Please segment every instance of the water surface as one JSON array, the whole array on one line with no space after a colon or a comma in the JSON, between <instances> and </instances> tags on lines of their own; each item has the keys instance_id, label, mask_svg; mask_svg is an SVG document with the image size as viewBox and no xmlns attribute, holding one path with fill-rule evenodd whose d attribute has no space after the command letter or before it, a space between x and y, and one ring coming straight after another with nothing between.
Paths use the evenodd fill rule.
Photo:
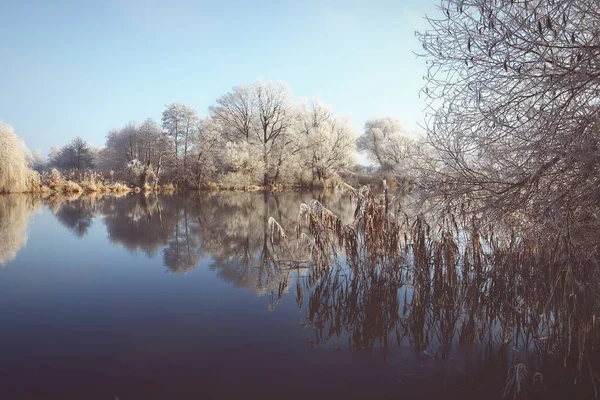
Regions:
<instances>
[{"instance_id":1,"label":"water surface","mask_svg":"<svg viewBox=\"0 0 600 400\"><path fill-rule=\"evenodd\" d=\"M314 277L309 269L289 267L275 252L269 218L273 216L293 239L300 204L316 198L347 221L352 221L355 205L342 194L278 193L223 193L208 195L165 196L134 194L121 197L39 198L16 195L0 197L0 264L0 397L8 399L116 399L287 398L375 398L392 399L424 397L478 398L499 397L507 369L519 360L535 366L539 359L513 346L497 346L503 333L492 327L489 331L498 336L496 343L459 340L460 332L455 323L460 316L419 310L419 293L402 285L381 291L375 282L342 291L332 276ZM348 294L356 293L357 300L348 302Z\"/></svg>"}]
</instances>

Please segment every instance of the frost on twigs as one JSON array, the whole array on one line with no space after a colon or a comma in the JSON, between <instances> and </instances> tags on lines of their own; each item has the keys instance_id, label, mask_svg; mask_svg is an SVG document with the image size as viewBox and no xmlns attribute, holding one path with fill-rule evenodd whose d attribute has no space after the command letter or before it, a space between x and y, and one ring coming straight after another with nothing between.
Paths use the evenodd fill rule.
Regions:
<instances>
[{"instance_id":1,"label":"frost on twigs","mask_svg":"<svg viewBox=\"0 0 600 400\"><path fill-rule=\"evenodd\" d=\"M39 190L39 183L40 179L38 173L29 168L30 153L22 139L17 136L11 126L0 121L0 193L31 192Z\"/></svg>"},{"instance_id":2,"label":"frost on twigs","mask_svg":"<svg viewBox=\"0 0 600 400\"><path fill-rule=\"evenodd\" d=\"M423 91L428 107L426 126L430 145L434 147L444 167L424 176L422 183L451 202L465 194L474 200L470 205L500 215L517 210L525 213L540 222L561 214L570 214L580 220L595 218L592 209L597 209L600 183L600 57L600 16L598 0L527 1L443 0L440 4L441 15L428 19L429 29L419 34L428 67L425 77L426 85Z\"/></svg>"}]
</instances>

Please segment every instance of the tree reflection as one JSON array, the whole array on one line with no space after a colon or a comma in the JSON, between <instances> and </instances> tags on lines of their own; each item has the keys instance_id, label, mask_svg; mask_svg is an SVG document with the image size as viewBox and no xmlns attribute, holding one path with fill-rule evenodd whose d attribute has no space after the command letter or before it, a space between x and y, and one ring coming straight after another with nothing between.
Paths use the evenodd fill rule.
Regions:
<instances>
[{"instance_id":1,"label":"tree reflection","mask_svg":"<svg viewBox=\"0 0 600 400\"><path fill-rule=\"evenodd\" d=\"M76 197L72 198L64 197L60 198L60 201L55 201L55 206L54 213L59 222L64 226L70 230L73 234L79 238L83 238L85 236L92 225L94 216L98 215L96 208L96 196L90 196Z\"/></svg>"},{"instance_id":2,"label":"tree reflection","mask_svg":"<svg viewBox=\"0 0 600 400\"><path fill-rule=\"evenodd\" d=\"M213 259L210 268L216 271L218 276L231 283L236 287L253 289L259 295L269 295L271 299L270 307L273 308L278 300L289 291L293 272L297 272L297 264L290 265L281 259L277 247L286 244L282 241L272 241L273 228L269 226L269 219L274 216L287 232L293 232L298 217L298 205L303 201L307 201L314 196L309 193L291 193L281 194L264 192L265 193L221 194L199 199L202 205L200 217L204 249ZM351 216L352 210L350 203L341 200L339 195L331 194L326 200L343 215Z\"/></svg>"},{"instance_id":3,"label":"tree reflection","mask_svg":"<svg viewBox=\"0 0 600 400\"><path fill-rule=\"evenodd\" d=\"M293 231L297 220L299 203L315 196L310 193L287 193L283 195L275 193L237 193L226 192L167 196L152 194L129 195L119 198L112 196L84 197L65 199L52 198L48 203L61 223L69 228L79 237L85 235L95 216L101 216L111 241L135 253L139 251L149 257L153 257L161 253L163 263L171 273L186 273L198 267L201 259L206 258L210 268L221 278L237 287L251 289L260 295L269 294L278 298L289 290L289 277L294 268L280 268L281 261L274 248L283 244L272 240L272 229L269 225L269 218L274 217L289 231ZM319 195L323 202L329 204L341 214L351 217L353 210L351 204L340 199L340 195L332 194L328 196Z\"/></svg>"},{"instance_id":4,"label":"tree reflection","mask_svg":"<svg viewBox=\"0 0 600 400\"><path fill-rule=\"evenodd\" d=\"M170 238L174 231L175 217L170 211L172 202L169 196L161 200L155 193L148 195L128 195L118 198L107 196L103 198L99 206L110 240L121 245L131 252L141 252L149 257L155 256L164 246Z\"/></svg>"},{"instance_id":5,"label":"tree reflection","mask_svg":"<svg viewBox=\"0 0 600 400\"><path fill-rule=\"evenodd\" d=\"M0 266L4 265L15 258L18 252L27 242L27 226L30 216L39 209L39 197L22 194L15 194L13 195L0 195Z\"/></svg>"},{"instance_id":6,"label":"tree reflection","mask_svg":"<svg viewBox=\"0 0 600 400\"><path fill-rule=\"evenodd\" d=\"M189 198L185 198L180 201L175 202L173 210L174 217L174 232L169 239L167 245L163 250L163 255L164 265L168 267L170 271L177 273L185 273L197 267L200 259L203 254L201 246L202 242L202 237L198 219L193 217L198 213L198 205Z\"/></svg>"},{"instance_id":7,"label":"tree reflection","mask_svg":"<svg viewBox=\"0 0 600 400\"><path fill-rule=\"evenodd\" d=\"M220 278L236 287L267 296L272 310L283 296L294 293L305 326L312 328L315 344L346 338L350 350L378 351L386 358L399 346L411 346L420 357L447 361L453 368L476 381L495 381L500 374L505 378L511 366L523 364L530 368L529 381L538 370L547 377L598 383L600 331L597 315L600 309L597 234L592 226L569 227L567 233L530 232L517 234L514 225L487 224L459 213L439 217L408 216L393 203L387 209L382 198L360 198L358 204L341 194L285 193L223 193L168 196L149 194L45 199L59 221L78 237L83 237L94 220L103 220L111 242L162 261L168 272L185 273L196 269L202 260ZM0 264L11 260L26 241L26 222L40 201L28 196L0 196ZM288 235L296 231L296 237L283 237L279 225ZM456 348L470 349L458 357ZM561 373L547 365L562 365Z\"/></svg>"}]
</instances>

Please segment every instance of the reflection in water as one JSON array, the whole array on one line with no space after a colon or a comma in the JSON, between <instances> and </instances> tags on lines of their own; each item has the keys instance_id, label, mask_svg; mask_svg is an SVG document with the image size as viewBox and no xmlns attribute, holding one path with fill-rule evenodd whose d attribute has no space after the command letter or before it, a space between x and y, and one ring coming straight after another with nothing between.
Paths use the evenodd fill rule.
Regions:
<instances>
[{"instance_id":1,"label":"reflection in water","mask_svg":"<svg viewBox=\"0 0 600 400\"><path fill-rule=\"evenodd\" d=\"M99 211L102 215L110 240L123 246L131 252L140 251L150 257L156 255L163 247L170 238L174 228L174 219L172 213L168 212L163 213L163 208L167 207L168 197L159 202L157 195L143 196L137 196L127 195L120 198L104 197L98 205Z\"/></svg>"},{"instance_id":2,"label":"reflection in water","mask_svg":"<svg viewBox=\"0 0 600 400\"><path fill-rule=\"evenodd\" d=\"M303 284L298 283L298 303L308 302L305 323L314 329L316 342L347 335L349 348L359 350L379 348L385 358L391 344L409 344L426 357L448 359L454 348L473 348L480 352L477 356L456 366L477 382L493 385L499 375L504 377L504 393L512 397L540 395L550 387L567 386L566 390L586 396L596 392L600 379L597 373L600 369L600 331L597 317L600 310L597 237L591 236L584 242L574 227L562 232L517 234L512 226L484 224L476 218L465 214L448 214L432 225L418 217L412 222L400 212L401 218L390 217L382 201L365 195L359 216L351 225L340 224L336 216L316 203L304 208L305 220L303 227L313 250L314 268ZM329 256L337 251L347 255L342 265ZM567 382L584 383L573 389Z\"/></svg>"},{"instance_id":3,"label":"reflection in water","mask_svg":"<svg viewBox=\"0 0 600 400\"><path fill-rule=\"evenodd\" d=\"M313 197L309 194L288 194L281 196L275 193L246 193L246 194L230 196L226 195L207 198L202 201L200 217L205 249L214 260L210 268L216 270L219 277L238 287L254 289L258 294L276 294L277 298L289 290L291 266L279 258L276 248L283 243L271 243L272 228L269 224L269 218L274 217L283 227L286 232L293 232L297 218L299 204ZM347 201L340 201L340 194L331 194L327 199L341 215L350 217L352 212L351 204Z\"/></svg>"},{"instance_id":4,"label":"reflection in water","mask_svg":"<svg viewBox=\"0 0 600 400\"><path fill-rule=\"evenodd\" d=\"M78 196L73 198L54 199L53 206L53 210L56 217L60 223L71 231L76 237L81 238L85 236L92 225L93 219L97 214L96 209L96 195L82 197Z\"/></svg>"},{"instance_id":5,"label":"reflection in water","mask_svg":"<svg viewBox=\"0 0 600 400\"><path fill-rule=\"evenodd\" d=\"M39 207L39 198L25 195L0 195L0 267L16 257L17 253L27 242L27 226L30 215L36 211Z\"/></svg>"},{"instance_id":6,"label":"reflection in water","mask_svg":"<svg viewBox=\"0 0 600 400\"><path fill-rule=\"evenodd\" d=\"M269 218L274 217L286 231L293 231L297 220L299 204L316 196L349 221L353 212L352 204L348 201L341 201L342 194L317 195L296 193L224 193L212 194L192 194L179 196L139 195L129 195L119 198L112 196L86 196L66 199L54 197L46 200L58 220L78 237L84 237L95 217L101 217L106 227L110 240L134 253L139 251L151 258L161 252L163 262L170 272L185 273L198 267L201 258L211 258L210 268L216 271L221 278L240 288L250 288L261 294L287 290L287 283L290 273L289 267L284 273L277 266L281 263L273 247L282 244L271 241L272 228L269 224Z\"/></svg>"},{"instance_id":7,"label":"reflection in water","mask_svg":"<svg viewBox=\"0 0 600 400\"><path fill-rule=\"evenodd\" d=\"M269 297L271 310L283 296L295 296L305 327L315 331L311 344L346 341L350 350L377 351L388 360L396 348L407 346L416 349L416 363L422 364L429 360L443 360L461 381L496 397L511 374L526 373L522 393L541 394L553 386L582 380L584 395L598 383L600 332L598 324L599 296L598 255L596 249L579 252L567 238L527 240L512 233L481 229L470 221L443 221L429 225L421 219L396 225L378 219L353 221L357 205L341 194L315 195L308 193L219 193L183 196L139 195L44 199L59 222L82 239L95 221L103 221L110 241L132 252L160 258L169 272L186 273L198 267L201 259L207 260L210 269L237 288L247 289ZM0 201L0 264L10 261L25 243L27 219L40 202L29 196L1 196ZM299 245L294 237L282 238L272 216L288 235L301 226ZM302 203L308 204L301 219L298 212ZM512 398L516 388L508 385L507 392ZM344 257L331 257L332 249Z\"/></svg>"}]
</instances>

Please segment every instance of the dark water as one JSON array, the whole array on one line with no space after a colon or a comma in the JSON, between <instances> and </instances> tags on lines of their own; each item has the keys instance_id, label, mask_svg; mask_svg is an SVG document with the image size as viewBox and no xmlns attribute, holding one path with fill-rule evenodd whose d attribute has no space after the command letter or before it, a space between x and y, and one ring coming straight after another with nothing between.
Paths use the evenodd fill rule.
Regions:
<instances>
[{"instance_id":1,"label":"dark water","mask_svg":"<svg viewBox=\"0 0 600 400\"><path fill-rule=\"evenodd\" d=\"M444 328L446 316L431 317L414 311L420 306L415 294L405 288L377 293L340 308L340 294L303 269L283 268L275 262L268 219L273 216L292 237L300 203L319 197L321 202L348 221L353 217L354 205L343 195L227 193L211 195L167 196L82 197L77 199L40 199L24 196L0 197L0 264L0 399L95 399L346 398L499 398L509 366L526 359L531 366L539 362L533 354L525 355L514 346L498 346L491 342L461 343L458 333ZM500 343L502 332L489 328ZM392 310L382 318L381 307Z\"/></svg>"}]
</instances>

